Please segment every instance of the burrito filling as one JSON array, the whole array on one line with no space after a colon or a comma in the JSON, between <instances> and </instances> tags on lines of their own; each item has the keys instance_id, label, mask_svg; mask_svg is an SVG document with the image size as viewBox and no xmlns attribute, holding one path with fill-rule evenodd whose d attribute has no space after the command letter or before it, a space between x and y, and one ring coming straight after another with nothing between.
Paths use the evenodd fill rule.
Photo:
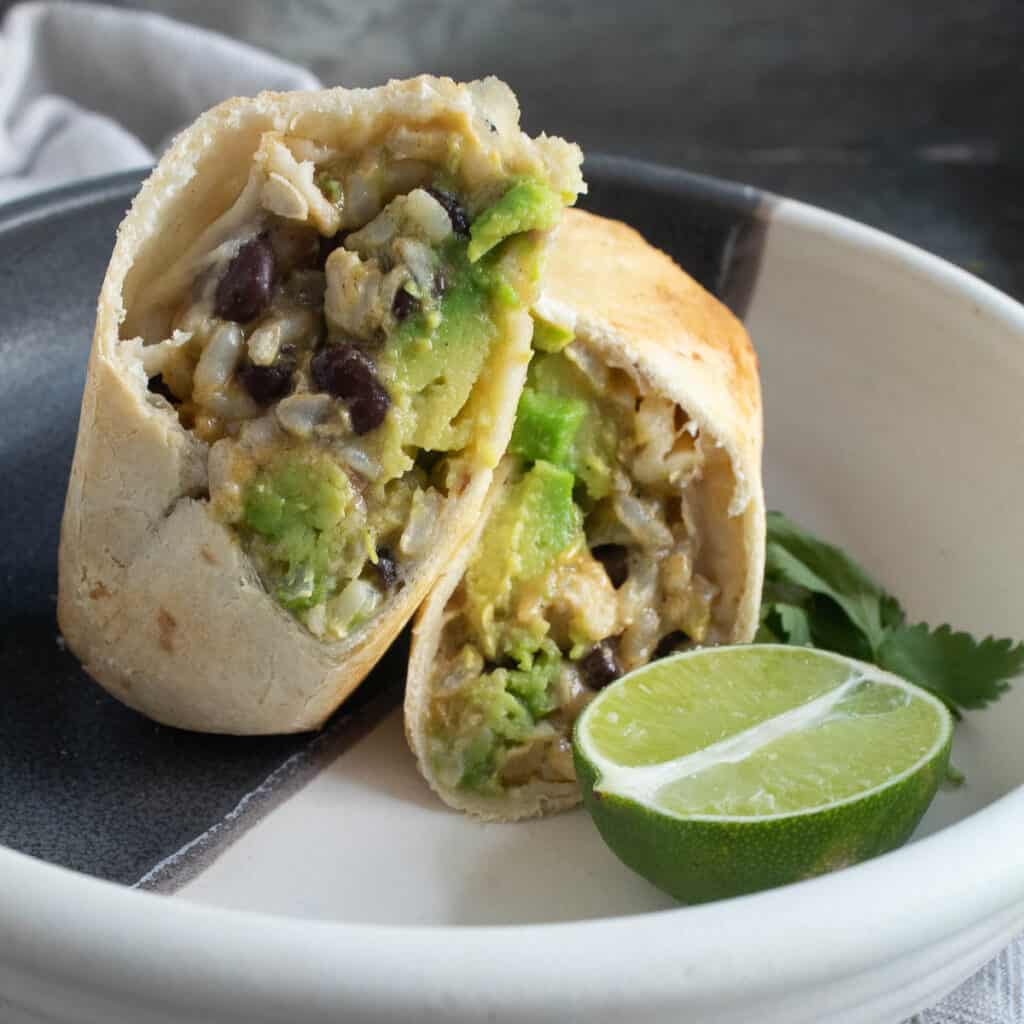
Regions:
<instances>
[{"instance_id":1,"label":"burrito filling","mask_svg":"<svg viewBox=\"0 0 1024 1024\"><path fill-rule=\"evenodd\" d=\"M144 346L141 354L151 388L174 405L182 423L209 446L209 493L213 513L235 529L269 593L316 636L337 640L367 621L438 540L445 503L463 491L476 465L493 465L500 455L476 443L501 397L503 358L518 315L535 300L543 234L557 223L563 205L572 199L536 177L513 177L470 184L460 176L457 153L437 162L398 158L387 145L348 159L302 139L267 132L255 157L249 181L233 207L206 231L207 251L189 254L167 340ZM177 264L166 275L171 284L183 273Z\"/></svg>"},{"instance_id":2,"label":"burrito filling","mask_svg":"<svg viewBox=\"0 0 1024 1024\"><path fill-rule=\"evenodd\" d=\"M558 331L538 320L533 345L549 349L535 356L519 406L511 446L509 472L468 568L446 609L439 665L431 695L429 734L434 768L442 784L493 795L534 780L571 783L575 779L570 739L574 719L595 693L624 672L672 652L721 640L715 616L718 589L703 564L700 531L700 484L709 452L701 432L682 407L652 392L628 370L609 366L579 339L558 351Z\"/></svg>"}]
</instances>

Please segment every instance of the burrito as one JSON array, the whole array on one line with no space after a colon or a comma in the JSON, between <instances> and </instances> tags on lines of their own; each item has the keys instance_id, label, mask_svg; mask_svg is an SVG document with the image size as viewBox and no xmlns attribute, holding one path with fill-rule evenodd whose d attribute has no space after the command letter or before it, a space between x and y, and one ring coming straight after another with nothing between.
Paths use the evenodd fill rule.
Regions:
<instances>
[{"instance_id":1,"label":"burrito","mask_svg":"<svg viewBox=\"0 0 1024 1024\"><path fill-rule=\"evenodd\" d=\"M369 90L338 89L233 99L208 112L173 142L122 222L100 297L60 546L59 622L65 638L91 675L116 697L160 722L193 730L246 734L293 732L318 727L360 681L405 624L478 517L496 465L506 449L527 368L547 239L582 187L580 149L560 139L524 135L514 94L496 78L465 84L422 76Z\"/></svg>"},{"instance_id":2,"label":"burrito","mask_svg":"<svg viewBox=\"0 0 1024 1024\"><path fill-rule=\"evenodd\" d=\"M421 771L437 794L452 807L489 819L513 820L567 807L579 801L570 740L575 718L596 692L625 672L670 653L702 645L750 641L756 628L764 555L765 516L761 480L762 416L756 357L741 322L664 255L623 224L570 209L554 244L544 295L537 305L534 355L507 456L501 461L480 524L426 599L414 629L405 706L406 732Z\"/></svg>"}]
</instances>

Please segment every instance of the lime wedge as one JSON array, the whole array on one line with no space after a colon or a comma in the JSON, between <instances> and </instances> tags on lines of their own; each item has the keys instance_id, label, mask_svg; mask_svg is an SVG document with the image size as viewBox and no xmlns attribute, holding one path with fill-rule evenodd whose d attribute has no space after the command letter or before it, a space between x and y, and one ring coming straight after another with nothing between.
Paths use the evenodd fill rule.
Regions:
<instances>
[{"instance_id":1,"label":"lime wedge","mask_svg":"<svg viewBox=\"0 0 1024 1024\"><path fill-rule=\"evenodd\" d=\"M934 796L947 768L954 721L944 704L931 694L874 666L820 650L778 645L747 645L696 650L650 663L603 690L577 720L574 739L576 767L585 803L605 841L624 863L682 902L703 902L777 886L834 870L891 850L907 840Z\"/></svg>"}]
</instances>

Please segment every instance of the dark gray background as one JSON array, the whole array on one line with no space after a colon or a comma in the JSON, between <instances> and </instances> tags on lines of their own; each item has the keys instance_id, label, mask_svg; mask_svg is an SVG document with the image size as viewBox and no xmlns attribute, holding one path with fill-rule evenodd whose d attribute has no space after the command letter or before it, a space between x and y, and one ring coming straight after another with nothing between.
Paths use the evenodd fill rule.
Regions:
<instances>
[{"instance_id":1,"label":"dark gray background","mask_svg":"<svg viewBox=\"0 0 1024 1024\"><path fill-rule=\"evenodd\" d=\"M559 0L454 2L450 0L304 0L292 3L201 0L150 0L130 5L207 25L307 65L328 84L368 85L426 70L465 79L493 72L507 79L520 96L527 128L565 134L589 150L632 155L732 178L844 212L937 252L1024 299L1024 3L1019 0L857 0L845 3L810 0L709 0L694 2Z\"/></svg>"}]
</instances>

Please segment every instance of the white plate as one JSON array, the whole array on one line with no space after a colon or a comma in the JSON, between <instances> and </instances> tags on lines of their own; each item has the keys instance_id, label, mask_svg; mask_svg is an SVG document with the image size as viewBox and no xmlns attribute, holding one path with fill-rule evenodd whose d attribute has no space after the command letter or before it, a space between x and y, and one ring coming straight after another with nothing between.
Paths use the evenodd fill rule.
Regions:
<instances>
[{"instance_id":1,"label":"white plate","mask_svg":"<svg viewBox=\"0 0 1024 1024\"><path fill-rule=\"evenodd\" d=\"M1024 688L1019 687L991 710L970 714L957 730L953 761L968 775L965 787L940 794L910 846L869 863L784 889L696 908L678 908L611 857L582 811L515 826L479 825L442 808L419 781L394 714L298 791L262 816L170 898L113 885L0 849L0 1019L12 1021L136 1022L509 1021L750 1022L898 1022L944 995L1024 927L1024 743ZM767 227L747 322L761 358L766 406L768 501L849 550L904 599L913 617L1003 636L1022 632L1024 535L1019 525L1024 499L1024 308L971 276L890 237L794 201L763 202L757 215ZM646 184L667 194L694 187L679 175L647 170Z\"/></svg>"}]
</instances>

